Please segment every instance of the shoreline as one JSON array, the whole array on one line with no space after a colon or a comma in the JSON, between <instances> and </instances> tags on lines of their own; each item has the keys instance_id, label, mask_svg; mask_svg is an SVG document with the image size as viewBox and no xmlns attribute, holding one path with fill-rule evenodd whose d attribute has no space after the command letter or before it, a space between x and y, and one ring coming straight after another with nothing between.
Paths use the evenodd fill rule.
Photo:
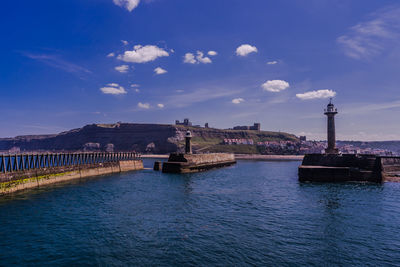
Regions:
<instances>
[{"instance_id":1,"label":"shoreline","mask_svg":"<svg viewBox=\"0 0 400 267\"><path fill-rule=\"evenodd\" d=\"M304 155L270 155L250 154L235 154L235 158L238 160L249 160L270 161L302 161L304 157ZM149 154L140 156L144 159L168 159L169 155L161 154Z\"/></svg>"},{"instance_id":2,"label":"shoreline","mask_svg":"<svg viewBox=\"0 0 400 267\"><path fill-rule=\"evenodd\" d=\"M269 161L302 161L304 157L303 155L270 155L250 154L235 154L235 158L238 160L250 160Z\"/></svg>"},{"instance_id":3,"label":"shoreline","mask_svg":"<svg viewBox=\"0 0 400 267\"><path fill-rule=\"evenodd\" d=\"M169 158L169 154L142 154L140 155L142 159L158 159L156 158L163 159L167 159Z\"/></svg>"}]
</instances>

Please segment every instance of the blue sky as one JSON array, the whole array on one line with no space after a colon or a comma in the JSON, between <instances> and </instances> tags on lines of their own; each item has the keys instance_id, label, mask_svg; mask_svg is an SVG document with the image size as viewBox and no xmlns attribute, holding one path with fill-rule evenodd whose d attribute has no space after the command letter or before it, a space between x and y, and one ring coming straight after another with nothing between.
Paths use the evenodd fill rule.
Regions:
<instances>
[{"instance_id":1,"label":"blue sky","mask_svg":"<svg viewBox=\"0 0 400 267\"><path fill-rule=\"evenodd\" d=\"M304 134L313 139L325 139L325 121L323 110L332 95L339 110L337 121L338 140L400 140L400 1L334 0L140 0L83 0L31 1L4 1L0 13L0 92L2 120L0 138L28 134L55 133L93 123L131 122L156 123L170 123L188 116L196 125L208 122L210 126L223 128L260 122L264 130L286 131L297 135Z\"/></svg>"}]
</instances>

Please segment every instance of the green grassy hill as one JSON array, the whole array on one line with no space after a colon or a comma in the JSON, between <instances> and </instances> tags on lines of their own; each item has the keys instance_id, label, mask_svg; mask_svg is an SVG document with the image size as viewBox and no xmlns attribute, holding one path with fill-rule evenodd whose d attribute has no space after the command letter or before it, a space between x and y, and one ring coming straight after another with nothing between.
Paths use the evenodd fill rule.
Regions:
<instances>
[{"instance_id":1,"label":"green grassy hill","mask_svg":"<svg viewBox=\"0 0 400 267\"><path fill-rule=\"evenodd\" d=\"M204 152L227 152L245 154L252 154L259 153L255 145L223 145L224 138L231 139L252 139L254 143L268 141L292 141L296 142L300 140L295 135L283 132L264 131L244 130L227 130L211 128L202 128L182 126L175 126L181 133L183 136L187 129L191 131L193 136L192 141L193 147L195 151ZM183 147L184 143L183 138L178 144L179 147Z\"/></svg>"}]
</instances>

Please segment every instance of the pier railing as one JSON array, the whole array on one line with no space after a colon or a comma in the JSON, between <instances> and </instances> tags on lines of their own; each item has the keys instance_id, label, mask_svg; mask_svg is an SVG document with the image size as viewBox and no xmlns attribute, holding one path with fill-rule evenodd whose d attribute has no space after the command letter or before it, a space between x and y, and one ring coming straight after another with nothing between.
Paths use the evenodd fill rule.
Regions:
<instances>
[{"instance_id":1,"label":"pier railing","mask_svg":"<svg viewBox=\"0 0 400 267\"><path fill-rule=\"evenodd\" d=\"M91 164L105 163L140 159L140 155L134 152L118 152L114 153L106 152L95 152L91 153L53 153L31 154L0 155L0 173L14 172L35 169L51 168L56 167L71 166L75 166Z\"/></svg>"}]
</instances>

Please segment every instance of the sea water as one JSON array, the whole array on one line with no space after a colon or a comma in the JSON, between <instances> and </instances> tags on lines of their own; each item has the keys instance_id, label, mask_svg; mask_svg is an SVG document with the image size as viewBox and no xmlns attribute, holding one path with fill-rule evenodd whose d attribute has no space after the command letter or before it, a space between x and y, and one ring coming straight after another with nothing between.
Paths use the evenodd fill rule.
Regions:
<instances>
[{"instance_id":1,"label":"sea water","mask_svg":"<svg viewBox=\"0 0 400 267\"><path fill-rule=\"evenodd\" d=\"M296 161L280 162L240 161L235 166L187 175L164 174L148 170L97 177L62 184L58 184L0 197L0 266L22 266L26 265L49 266L59 265L142 266L306 266L394 266L400 264L400 183L375 184L361 183L327 184L299 183L297 179L297 168L300 163ZM145 166L152 167L152 160L145 160Z\"/></svg>"}]
</instances>

